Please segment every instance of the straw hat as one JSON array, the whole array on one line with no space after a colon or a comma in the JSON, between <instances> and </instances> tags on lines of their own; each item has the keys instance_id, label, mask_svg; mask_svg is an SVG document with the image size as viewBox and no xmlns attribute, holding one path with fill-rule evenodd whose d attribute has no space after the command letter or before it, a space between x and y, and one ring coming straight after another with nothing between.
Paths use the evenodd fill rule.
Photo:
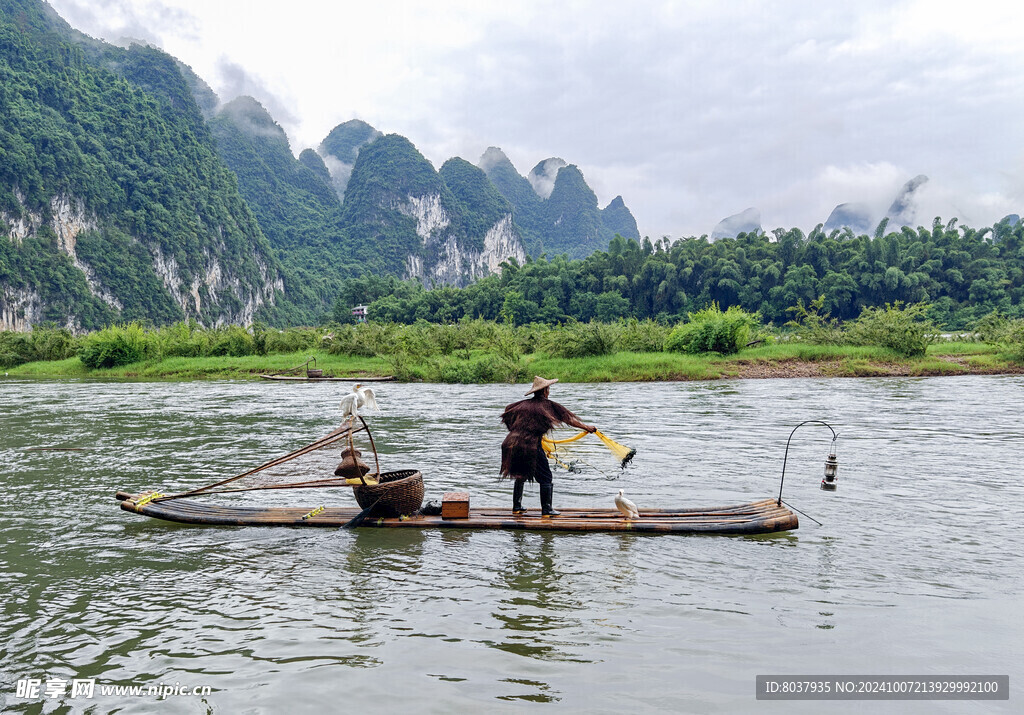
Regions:
<instances>
[{"instance_id":1,"label":"straw hat","mask_svg":"<svg viewBox=\"0 0 1024 715\"><path fill-rule=\"evenodd\" d=\"M538 376L535 376L530 389L524 394L527 396L546 388L553 384L558 382L558 378L552 379L545 379Z\"/></svg>"}]
</instances>

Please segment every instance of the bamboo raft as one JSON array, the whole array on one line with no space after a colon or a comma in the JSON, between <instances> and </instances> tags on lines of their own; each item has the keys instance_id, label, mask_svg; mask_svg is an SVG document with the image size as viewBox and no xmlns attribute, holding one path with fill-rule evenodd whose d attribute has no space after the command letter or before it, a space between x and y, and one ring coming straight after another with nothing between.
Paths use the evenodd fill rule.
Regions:
<instances>
[{"instance_id":1,"label":"bamboo raft","mask_svg":"<svg viewBox=\"0 0 1024 715\"><path fill-rule=\"evenodd\" d=\"M558 517L542 517L536 508L523 515L513 515L510 509L495 507L471 508L467 518L446 518L418 514L399 518L367 518L360 527L406 528L534 530L539 531L580 531L750 535L798 529L798 516L785 506L778 505L775 499L769 498L754 502L720 507L684 509L644 509L638 519L627 519L615 509L563 509ZM328 507L309 517L314 508L285 508L233 507L203 503L193 499L151 501L138 506L135 501L141 496L119 491L116 496L123 510L150 517L184 524L227 526L341 527L361 512L358 508Z\"/></svg>"}]
</instances>

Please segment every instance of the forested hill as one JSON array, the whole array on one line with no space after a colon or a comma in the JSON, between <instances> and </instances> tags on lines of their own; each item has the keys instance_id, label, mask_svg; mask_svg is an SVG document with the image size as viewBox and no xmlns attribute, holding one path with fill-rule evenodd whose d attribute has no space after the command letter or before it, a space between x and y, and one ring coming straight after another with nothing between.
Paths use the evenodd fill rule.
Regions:
<instances>
[{"instance_id":1,"label":"forested hill","mask_svg":"<svg viewBox=\"0 0 1024 715\"><path fill-rule=\"evenodd\" d=\"M931 228L904 228L886 233L884 221L873 236L853 234L851 230L824 232L820 226L808 235L796 228L767 235L757 232L711 242L704 238L652 243L615 238L607 252L598 252L580 261L557 258L510 265L500 276L489 277L465 288L425 291L415 285L371 278L350 281L342 293L341 304L357 295L376 298L368 310L375 319L410 323L418 319L450 321L466 317L511 320L517 323L626 318L630 317L677 321L715 301L724 309L735 304L779 325L795 317L789 308L825 296L823 309L839 320L856 318L864 307L897 302L929 304L930 318L947 329L963 329L995 310L1014 317L1024 317L1024 224L1010 216L993 227L978 230L936 220Z\"/></svg>"},{"instance_id":2,"label":"forested hill","mask_svg":"<svg viewBox=\"0 0 1024 715\"><path fill-rule=\"evenodd\" d=\"M479 185L487 177L470 165L467 170L459 168L461 160L446 164L442 172L435 171L429 161L403 136L391 134L379 137L359 150L346 190L342 214L353 254L369 272L382 273L419 279L428 285L437 284L462 285L497 271L501 263L509 258L524 259L525 255L508 206L495 191Z\"/></svg>"},{"instance_id":3,"label":"forested hill","mask_svg":"<svg viewBox=\"0 0 1024 715\"><path fill-rule=\"evenodd\" d=\"M524 237L527 250L531 256L565 254L572 258L582 258L598 250L606 250L615 235L640 240L640 235L635 219L620 196L615 197L604 210L599 209L596 195L586 182L578 167L557 159L549 159L539 163L530 174L536 179L538 173L545 173L537 182L549 189L541 195L528 178L521 175L503 152L498 147L489 147L478 163L496 188L513 205L515 222Z\"/></svg>"},{"instance_id":4,"label":"forested hill","mask_svg":"<svg viewBox=\"0 0 1024 715\"><path fill-rule=\"evenodd\" d=\"M38 0L0 0L0 251L0 321L3 327L20 327L48 320L88 329L116 320L147 319L159 322L195 318L206 324L250 322L259 314L279 321L283 290L281 266L237 188L235 176L222 163L209 130L174 59L159 51L139 44L125 50L91 40L75 32Z\"/></svg>"},{"instance_id":5,"label":"forested hill","mask_svg":"<svg viewBox=\"0 0 1024 715\"><path fill-rule=\"evenodd\" d=\"M254 98L240 97L223 106L209 122L221 157L237 176L239 189L256 216L260 227L284 265L284 284L291 303L298 304L294 312L302 322L315 321L336 298L340 281L359 272L341 221L341 203L331 185L330 177L322 160L313 151L306 151L296 160L284 131Z\"/></svg>"}]
</instances>

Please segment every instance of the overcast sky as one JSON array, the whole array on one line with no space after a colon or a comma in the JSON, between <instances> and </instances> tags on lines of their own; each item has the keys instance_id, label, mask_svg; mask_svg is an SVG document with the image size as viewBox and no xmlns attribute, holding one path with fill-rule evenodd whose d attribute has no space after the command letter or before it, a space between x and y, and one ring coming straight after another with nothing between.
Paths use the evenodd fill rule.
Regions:
<instances>
[{"instance_id":1,"label":"overcast sky","mask_svg":"<svg viewBox=\"0 0 1024 715\"><path fill-rule=\"evenodd\" d=\"M720 219L753 206L760 210L763 226L813 228L840 202L865 202L880 219L901 185L919 173L931 178L921 191L917 222L929 225L936 214L981 227L1024 208L1024 11L1006 0L807 2L637 2L400 0L49 0L70 25L113 43L132 37L158 45L193 68L226 101L242 93L257 97L287 131L295 153L318 144L335 125L354 117L409 138L437 167L452 155L476 163L487 146L500 146L524 176L538 161L555 155L579 166L603 205L621 193L645 235L678 237L708 233Z\"/></svg>"}]
</instances>

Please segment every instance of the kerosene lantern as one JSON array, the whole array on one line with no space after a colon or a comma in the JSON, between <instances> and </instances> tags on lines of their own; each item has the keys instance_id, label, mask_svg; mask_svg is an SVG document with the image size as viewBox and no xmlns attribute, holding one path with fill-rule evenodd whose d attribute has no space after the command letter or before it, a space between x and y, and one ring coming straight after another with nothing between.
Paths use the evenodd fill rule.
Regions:
<instances>
[{"instance_id":1,"label":"kerosene lantern","mask_svg":"<svg viewBox=\"0 0 1024 715\"><path fill-rule=\"evenodd\" d=\"M836 455L837 450L836 446L838 435L831 425L819 420L807 420L794 427L787 440L785 453L784 457L777 504L782 505L782 495L789 449L791 440L798 429L805 425L814 424L826 427L831 431L833 438L828 455L825 461L824 476L820 486L822 490L835 491L837 487L837 480L838 463Z\"/></svg>"},{"instance_id":2,"label":"kerosene lantern","mask_svg":"<svg viewBox=\"0 0 1024 715\"><path fill-rule=\"evenodd\" d=\"M838 463L836 455L836 438L834 438L831 444L828 455L824 464L824 476L821 482L820 489L828 491L835 491L837 488L837 477Z\"/></svg>"}]
</instances>

